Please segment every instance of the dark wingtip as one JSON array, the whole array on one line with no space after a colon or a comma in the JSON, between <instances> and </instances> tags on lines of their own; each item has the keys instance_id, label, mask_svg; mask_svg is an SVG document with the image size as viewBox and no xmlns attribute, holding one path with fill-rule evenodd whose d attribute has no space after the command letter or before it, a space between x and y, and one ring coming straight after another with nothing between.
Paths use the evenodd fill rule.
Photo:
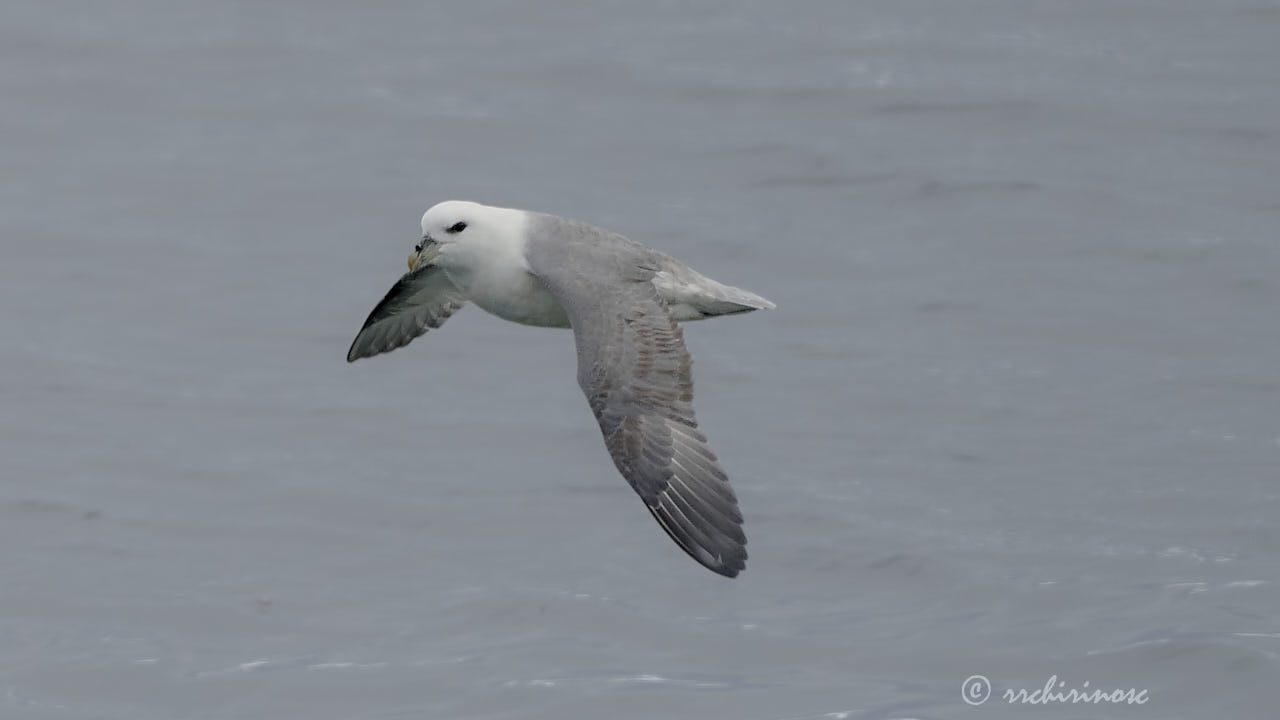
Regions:
<instances>
[{"instance_id":1,"label":"dark wingtip","mask_svg":"<svg viewBox=\"0 0 1280 720\"><path fill-rule=\"evenodd\" d=\"M746 557L745 551L740 559L736 557L731 559L732 564L723 564L719 566L704 565L716 573L728 578L736 578L740 572L745 569L745 561Z\"/></svg>"},{"instance_id":2,"label":"dark wingtip","mask_svg":"<svg viewBox=\"0 0 1280 720\"><path fill-rule=\"evenodd\" d=\"M729 578L736 578L740 572L745 569L747 554L744 546L733 547L727 555L717 556L711 555L704 547L696 546L692 549L679 543L687 554L704 567L719 575Z\"/></svg>"},{"instance_id":3,"label":"dark wingtip","mask_svg":"<svg viewBox=\"0 0 1280 720\"><path fill-rule=\"evenodd\" d=\"M704 547L700 545L687 546L683 543L677 542L693 559L711 571L728 578L734 578L745 569L747 554L745 546L734 544L726 549L722 547L720 555L714 555Z\"/></svg>"},{"instance_id":4,"label":"dark wingtip","mask_svg":"<svg viewBox=\"0 0 1280 720\"><path fill-rule=\"evenodd\" d=\"M356 347L358 341L358 337L356 342L355 340L350 347L346 356L346 360L348 363L352 363L366 356L357 352Z\"/></svg>"},{"instance_id":5,"label":"dark wingtip","mask_svg":"<svg viewBox=\"0 0 1280 720\"><path fill-rule=\"evenodd\" d=\"M734 578L743 570L748 556L745 546L745 541L741 544L731 541L727 543L709 543L697 537L702 532L695 525L677 520L666 507L660 506L647 506L651 514L659 524L683 551L694 560L711 571L728 578ZM706 546L720 545L718 554L713 554Z\"/></svg>"}]
</instances>

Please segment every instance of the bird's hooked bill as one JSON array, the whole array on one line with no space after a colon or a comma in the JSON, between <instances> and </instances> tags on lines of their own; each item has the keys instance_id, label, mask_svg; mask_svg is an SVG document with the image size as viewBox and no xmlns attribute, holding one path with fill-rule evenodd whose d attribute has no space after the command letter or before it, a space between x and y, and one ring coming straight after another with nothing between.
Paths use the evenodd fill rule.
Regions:
<instances>
[{"instance_id":1,"label":"bird's hooked bill","mask_svg":"<svg viewBox=\"0 0 1280 720\"><path fill-rule=\"evenodd\" d=\"M408 258L408 267L411 272L416 269L419 265L428 266L433 263L438 254L439 248L438 243L428 235L424 235Z\"/></svg>"}]
</instances>

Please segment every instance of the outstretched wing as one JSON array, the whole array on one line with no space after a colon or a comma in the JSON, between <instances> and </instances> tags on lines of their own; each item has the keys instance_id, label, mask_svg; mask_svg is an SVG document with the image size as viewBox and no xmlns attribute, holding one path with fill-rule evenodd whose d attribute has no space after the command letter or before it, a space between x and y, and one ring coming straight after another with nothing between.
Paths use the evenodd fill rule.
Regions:
<instances>
[{"instance_id":1,"label":"outstretched wing","mask_svg":"<svg viewBox=\"0 0 1280 720\"><path fill-rule=\"evenodd\" d=\"M414 270L403 275L371 312L352 344L347 355L348 362L383 353L402 347L431 328L438 328L454 313L465 304L465 300L441 269L434 265L420 265Z\"/></svg>"},{"instance_id":2,"label":"outstretched wing","mask_svg":"<svg viewBox=\"0 0 1280 720\"><path fill-rule=\"evenodd\" d=\"M682 333L651 282L653 272L639 246L612 235L624 243L609 249L624 251L621 258L596 245L568 248L531 245L527 253L533 272L565 308L574 332L578 359L578 381L601 428L606 445L618 470L643 500L653 516L678 545L701 564L722 575L734 577L744 568L747 556L741 516L733 490L697 425L692 404L692 360L683 342Z\"/></svg>"}]
</instances>

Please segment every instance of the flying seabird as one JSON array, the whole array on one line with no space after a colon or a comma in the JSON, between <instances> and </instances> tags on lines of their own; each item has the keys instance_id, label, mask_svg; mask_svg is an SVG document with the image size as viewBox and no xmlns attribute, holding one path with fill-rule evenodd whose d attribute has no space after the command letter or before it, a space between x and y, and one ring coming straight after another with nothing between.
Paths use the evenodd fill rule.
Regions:
<instances>
[{"instance_id":1,"label":"flying seabird","mask_svg":"<svg viewBox=\"0 0 1280 720\"><path fill-rule=\"evenodd\" d=\"M677 260L613 232L559 216L449 200L431 207L421 218L422 237L407 260L409 268L371 312L348 351L348 362L398 349L432 328L438 328L468 301L503 319L527 325L573 329L577 352L577 379L599 424L613 462L661 526L686 553L716 573L733 578L746 566L746 542L736 496L694 418L691 360L678 322L772 308L775 304L755 294L711 280Z\"/></svg>"}]
</instances>

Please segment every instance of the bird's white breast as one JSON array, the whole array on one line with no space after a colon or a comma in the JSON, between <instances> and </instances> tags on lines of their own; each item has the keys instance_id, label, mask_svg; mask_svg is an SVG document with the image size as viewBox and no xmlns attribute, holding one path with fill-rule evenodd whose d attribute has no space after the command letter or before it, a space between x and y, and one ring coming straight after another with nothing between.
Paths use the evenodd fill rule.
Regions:
<instances>
[{"instance_id":1,"label":"bird's white breast","mask_svg":"<svg viewBox=\"0 0 1280 720\"><path fill-rule=\"evenodd\" d=\"M557 327L569 327L569 322L563 308L538 279L530 273L524 254L525 213L521 211L489 208L493 212L468 230L479 230L463 242L450 242L441 246L438 263L461 293L481 308L506 320L529 325Z\"/></svg>"}]
</instances>

